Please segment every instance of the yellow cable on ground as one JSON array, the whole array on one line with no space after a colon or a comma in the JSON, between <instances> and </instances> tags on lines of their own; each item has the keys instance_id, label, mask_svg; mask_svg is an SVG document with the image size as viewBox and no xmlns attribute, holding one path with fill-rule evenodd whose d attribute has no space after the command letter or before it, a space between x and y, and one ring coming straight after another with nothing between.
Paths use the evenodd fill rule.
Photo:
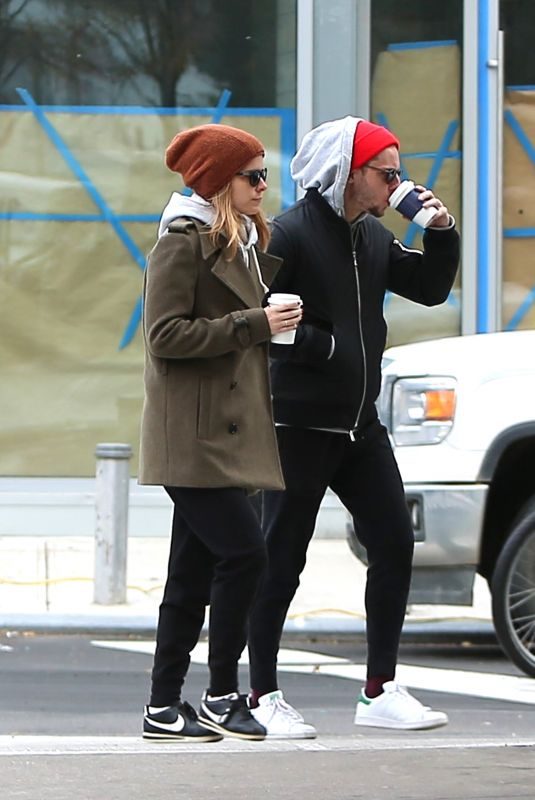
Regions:
<instances>
[{"instance_id":1,"label":"yellow cable on ground","mask_svg":"<svg viewBox=\"0 0 535 800\"><path fill-rule=\"evenodd\" d=\"M24 587L37 586L47 586L64 583L73 582L93 582L94 579L90 577L83 577L73 577L55 578L32 581L23 581L0 578L0 585L8 585ZM149 594L155 590L164 588L162 583L149 588L133 585L127 585L127 589Z\"/></svg>"},{"instance_id":2,"label":"yellow cable on ground","mask_svg":"<svg viewBox=\"0 0 535 800\"><path fill-rule=\"evenodd\" d=\"M82 577L67 577L65 578L57 578L32 581L22 581L0 578L0 585L29 586L42 586L51 585L56 583L69 582L83 582L92 581L92 578Z\"/></svg>"},{"instance_id":3,"label":"yellow cable on ground","mask_svg":"<svg viewBox=\"0 0 535 800\"><path fill-rule=\"evenodd\" d=\"M321 609L316 609L293 613L287 615L287 619L290 620L307 616L316 616L328 614L333 615L343 615L361 619L365 619L365 615L359 612L347 611L349 610L334 608L319 608Z\"/></svg>"}]
</instances>

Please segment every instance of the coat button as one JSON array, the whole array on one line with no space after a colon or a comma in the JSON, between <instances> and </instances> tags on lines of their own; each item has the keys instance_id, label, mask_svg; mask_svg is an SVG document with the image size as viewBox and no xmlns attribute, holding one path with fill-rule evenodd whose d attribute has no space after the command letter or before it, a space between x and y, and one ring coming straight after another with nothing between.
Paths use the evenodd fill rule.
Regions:
<instances>
[{"instance_id":1,"label":"coat button","mask_svg":"<svg viewBox=\"0 0 535 800\"><path fill-rule=\"evenodd\" d=\"M237 386L237 381L232 381L229 386L230 390L234 390Z\"/></svg>"},{"instance_id":2,"label":"coat button","mask_svg":"<svg viewBox=\"0 0 535 800\"><path fill-rule=\"evenodd\" d=\"M238 425L235 423L231 423L229 426L228 430L230 434L236 434L238 431Z\"/></svg>"}]
</instances>

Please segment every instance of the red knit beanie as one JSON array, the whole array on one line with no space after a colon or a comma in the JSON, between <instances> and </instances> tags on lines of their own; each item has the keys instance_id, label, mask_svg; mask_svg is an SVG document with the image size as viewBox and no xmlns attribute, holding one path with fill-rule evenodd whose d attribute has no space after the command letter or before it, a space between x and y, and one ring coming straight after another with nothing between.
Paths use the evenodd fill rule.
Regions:
<instances>
[{"instance_id":1,"label":"red knit beanie","mask_svg":"<svg viewBox=\"0 0 535 800\"><path fill-rule=\"evenodd\" d=\"M356 131L354 136L351 169L352 171L366 164L375 156L390 146L394 146L399 149L399 141L388 129L365 120L361 120L357 125Z\"/></svg>"},{"instance_id":2,"label":"red knit beanie","mask_svg":"<svg viewBox=\"0 0 535 800\"><path fill-rule=\"evenodd\" d=\"M255 136L240 129L221 124L206 124L177 133L166 150L165 160L168 168L181 174L185 184L205 199L209 200L227 185L235 174L256 156L264 155L264 146Z\"/></svg>"}]
</instances>

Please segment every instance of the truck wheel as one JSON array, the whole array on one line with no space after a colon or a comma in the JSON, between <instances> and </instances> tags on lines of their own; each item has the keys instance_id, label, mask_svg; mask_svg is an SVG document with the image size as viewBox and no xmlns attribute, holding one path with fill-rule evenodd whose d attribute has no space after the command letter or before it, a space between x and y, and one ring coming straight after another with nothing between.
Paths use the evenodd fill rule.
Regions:
<instances>
[{"instance_id":1,"label":"truck wheel","mask_svg":"<svg viewBox=\"0 0 535 800\"><path fill-rule=\"evenodd\" d=\"M529 675L535 677L535 497L524 507L512 525L511 532L497 560L491 584L492 606L494 624L499 643L506 654L516 666Z\"/></svg>"}]
</instances>

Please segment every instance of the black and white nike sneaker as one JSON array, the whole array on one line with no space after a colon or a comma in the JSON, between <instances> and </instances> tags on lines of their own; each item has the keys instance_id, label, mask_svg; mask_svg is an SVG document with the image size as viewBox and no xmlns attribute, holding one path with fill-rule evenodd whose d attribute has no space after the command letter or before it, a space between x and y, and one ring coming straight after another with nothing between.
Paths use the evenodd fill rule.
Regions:
<instances>
[{"instance_id":1,"label":"black and white nike sneaker","mask_svg":"<svg viewBox=\"0 0 535 800\"><path fill-rule=\"evenodd\" d=\"M207 728L230 737L251 740L263 740L266 735L266 728L258 722L252 715L249 708L246 695L241 695L234 693L225 696L213 698L205 691L202 696L198 718L199 724Z\"/></svg>"},{"instance_id":2,"label":"black and white nike sneaker","mask_svg":"<svg viewBox=\"0 0 535 800\"><path fill-rule=\"evenodd\" d=\"M169 706L161 708L155 708L148 705L144 707L143 738L154 739L168 739L201 742L211 742L220 741L224 736L199 725L195 709L188 702L180 702L175 706Z\"/></svg>"}]
</instances>

